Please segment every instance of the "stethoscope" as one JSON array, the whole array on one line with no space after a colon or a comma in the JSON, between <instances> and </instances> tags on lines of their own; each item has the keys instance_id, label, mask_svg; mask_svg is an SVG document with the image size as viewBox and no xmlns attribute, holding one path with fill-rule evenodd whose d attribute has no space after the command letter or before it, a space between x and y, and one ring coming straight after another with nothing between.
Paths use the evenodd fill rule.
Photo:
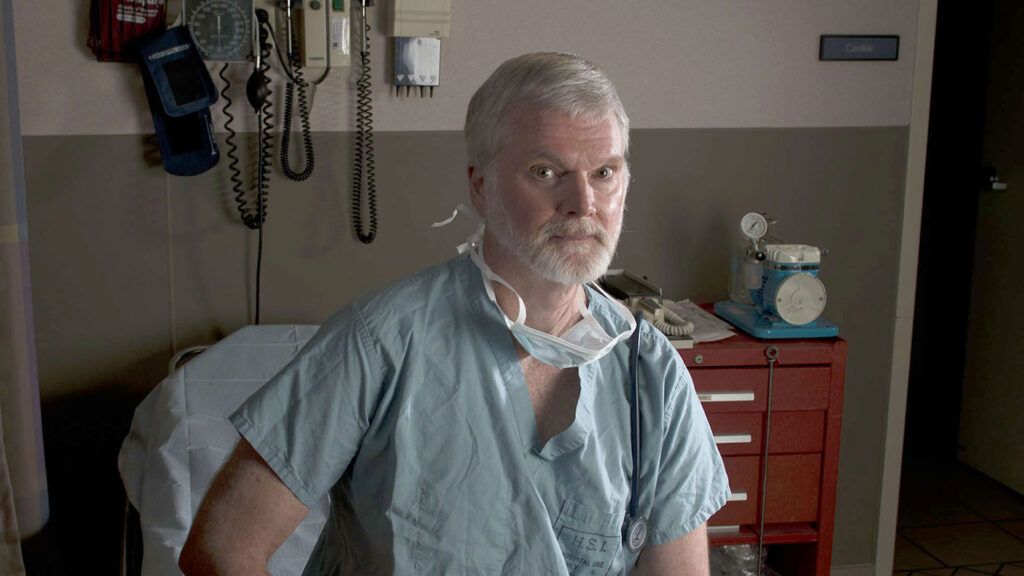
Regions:
<instances>
[{"instance_id":1,"label":"stethoscope","mask_svg":"<svg viewBox=\"0 0 1024 576\"><path fill-rule=\"evenodd\" d=\"M623 527L623 539L627 548L631 553L638 554L646 542L649 530L648 519L638 513L639 499L640 456L641 450L640 415L639 384L638 379L639 343L640 333L643 316L638 311L635 315L636 321L636 328L629 340L629 373L631 382L630 389L630 421L632 472L630 480L630 499Z\"/></svg>"}]
</instances>

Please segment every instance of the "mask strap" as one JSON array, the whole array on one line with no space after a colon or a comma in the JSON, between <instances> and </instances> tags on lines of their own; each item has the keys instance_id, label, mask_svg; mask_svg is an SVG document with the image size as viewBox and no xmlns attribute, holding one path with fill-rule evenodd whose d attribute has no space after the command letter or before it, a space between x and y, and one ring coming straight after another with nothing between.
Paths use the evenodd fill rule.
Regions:
<instances>
[{"instance_id":1,"label":"mask strap","mask_svg":"<svg viewBox=\"0 0 1024 576\"><path fill-rule=\"evenodd\" d=\"M486 280L496 281L509 289L515 296L518 302L518 311L517 318L513 323L506 315L502 309L502 314L507 324L510 328L513 324L520 324L525 325L525 303L515 289L506 281L491 270L483 260L482 252L482 243L478 240L473 243L473 239L482 233L482 226L479 232L470 237L466 244L473 244L469 249L470 256L472 260L480 269ZM485 280L484 285L489 298L501 309L497 301L496 295L490 282Z\"/></svg>"},{"instance_id":2,"label":"mask strap","mask_svg":"<svg viewBox=\"0 0 1024 576\"><path fill-rule=\"evenodd\" d=\"M476 221L483 222L474 209L460 202L453 211L450 217L443 220L432 223L430 227L433 228L438 228L446 226L454 221L458 214L461 213Z\"/></svg>"},{"instance_id":3,"label":"mask strap","mask_svg":"<svg viewBox=\"0 0 1024 576\"><path fill-rule=\"evenodd\" d=\"M460 213L479 223L478 227L475 233L469 236L466 242L460 244L457 248L458 253L462 254L471 249L481 242L482 235L484 228L484 222L472 207L460 203L453 211L450 217L443 220L432 223L430 228L440 228L451 224Z\"/></svg>"},{"instance_id":4,"label":"mask strap","mask_svg":"<svg viewBox=\"0 0 1024 576\"><path fill-rule=\"evenodd\" d=\"M456 247L459 254L463 254L467 251L471 251L482 245L482 238L485 226L482 222L475 232L467 238L467 241Z\"/></svg>"}]
</instances>

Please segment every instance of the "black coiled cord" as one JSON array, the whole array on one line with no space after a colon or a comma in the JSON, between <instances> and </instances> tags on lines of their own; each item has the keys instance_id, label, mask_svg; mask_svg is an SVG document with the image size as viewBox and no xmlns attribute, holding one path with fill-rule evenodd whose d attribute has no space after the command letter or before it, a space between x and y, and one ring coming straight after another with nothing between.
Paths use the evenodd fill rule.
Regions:
<instances>
[{"instance_id":1,"label":"black coiled cord","mask_svg":"<svg viewBox=\"0 0 1024 576\"><path fill-rule=\"evenodd\" d=\"M261 57L259 70L266 82L266 93L259 110L262 124L259 128L259 156L257 181L258 217L259 229L266 220L270 178L270 167L273 161L273 143L271 135L273 128L273 106L271 100L270 79L268 74L270 70L269 61L272 46L269 41L268 25L262 25L259 31L259 37ZM261 24L265 24L266 18L261 18Z\"/></svg>"},{"instance_id":2,"label":"black coiled cord","mask_svg":"<svg viewBox=\"0 0 1024 576\"><path fill-rule=\"evenodd\" d=\"M229 109L233 102L228 93L230 82L225 73L229 64L225 64L219 72L219 76L225 84L219 95L224 99L223 112L226 118L225 129L228 134L225 140L228 150L230 178L235 202L242 222L250 229L260 229L266 220L270 178L269 167L273 160L273 143L269 135L273 127L272 104L268 98L261 103L262 124L259 128L259 159L257 173L257 208L254 213L248 206L247 191L243 189L244 183L239 165L238 146L235 140L237 135L232 125L235 118ZM266 58L269 54L270 45L263 42L263 33L261 29L261 51L264 55L259 70L265 77L270 68L266 63ZM266 95L270 96L271 92L267 81Z\"/></svg>"},{"instance_id":3,"label":"black coiled cord","mask_svg":"<svg viewBox=\"0 0 1024 576\"><path fill-rule=\"evenodd\" d=\"M258 242L255 286L255 324L260 325L260 303L263 242L263 225L266 220L270 178L270 170L273 160L273 142L271 137L273 126L273 119L270 84L268 73L270 69L268 62L272 47L268 39L269 20L264 10L262 14L257 13L261 24L259 32L260 54L259 72L266 87L259 109L259 116L262 123L259 127L259 155L257 181L257 218Z\"/></svg>"},{"instance_id":4,"label":"black coiled cord","mask_svg":"<svg viewBox=\"0 0 1024 576\"><path fill-rule=\"evenodd\" d=\"M224 101L222 110L226 118L225 129L228 134L225 140L228 150L230 178L235 201L241 220L247 227L258 231L258 242L255 287L255 305L254 322L260 324L260 306L263 241L263 225L266 221L270 179L270 169L273 159L273 142L270 136L273 126L273 119L270 84L267 74L271 68L267 63L271 48L265 26L269 26L265 13L256 12L261 26L259 31L260 53L260 65L253 73L246 85L246 93L250 102L257 111L260 119L258 138L259 153L256 184L256 212L252 212L248 206L247 193L243 188L244 183L239 165L237 134L232 125L235 118L229 109L233 102L228 93L230 82L226 75L227 63L219 70L219 77L225 83L219 94Z\"/></svg>"},{"instance_id":5,"label":"black coiled cord","mask_svg":"<svg viewBox=\"0 0 1024 576\"><path fill-rule=\"evenodd\" d=\"M287 83L284 104L284 116L280 152L280 164L285 176L294 181L303 181L309 178L313 173L315 162L314 150L310 125L310 113L307 96L308 83L303 79L302 69L298 62L292 61L292 73L288 76L293 80ZM298 96L298 102L305 161L303 172L297 172L290 166L289 151L294 94L297 90ZM294 54L298 52L292 46Z\"/></svg>"},{"instance_id":6,"label":"black coiled cord","mask_svg":"<svg viewBox=\"0 0 1024 576\"><path fill-rule=\"evenodd\" d=\"M376 236L378 223L377 218L373 134L372 93L369 42L370 27L367 21L364 7L362 12L363 28L362 49L360 53L361 61L361 73L357 82L356 115L356 140L354 150L352 193L352 215L354 227L359 240L366 244L372 243ZM370 226L368 233L364 232L362 217L362 194L365 175Z\"/></svg>"},{"instance_id":7,"label":"black coiled cord","mask_svg":"<svg viewBox=\"0 0 1024 576\"><path fill-rule=\"evenodd\" d=\"M273 128L273 106L269 97L271 93L269 86L270 82L268 77L267 98L262 104L260 109L262 124L259 128L259 156L257 182L258 218L258 224L249 228L261 228L266 219L271 172L270 168L273 162L273 140L271 136ZM269 55L269 45L265 45L264 59L259 69L265 76L271 67L266 63L266 59Z\"/></svg>"},{"instance_id":8,"label":"black coiled cord","mask_svg":"<svg viewBox=\"0 0 1024 576\"><path fill-rule=\"evenodd\" d=\"M230 161L228 166L235 201L243 222L251 228L247 205L241 172L239 168L238 147L235 141L237 134L233 127L234 115L229 111L233 102L228 93L230 86L230 81L225 74L229 64L225 63L219 72L219 77L225 83L219 94L223 101L222 111L226 119L224 126L227 134L225 142L228 147L227 155Z\"/></svg>"}]
</instances>

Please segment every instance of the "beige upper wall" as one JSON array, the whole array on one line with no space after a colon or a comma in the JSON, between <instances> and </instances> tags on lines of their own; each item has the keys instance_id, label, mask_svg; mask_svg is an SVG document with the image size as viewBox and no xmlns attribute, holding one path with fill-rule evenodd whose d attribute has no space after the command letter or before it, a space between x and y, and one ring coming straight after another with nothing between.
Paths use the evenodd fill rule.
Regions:
<instances>
[{"instance_id":1,"label":"beige upper wall","mask_svg":"<svg viewBox=\"0 0 1024 576\"><path fill-rule=\"evenodd\" d=\"M387 92L383 8L374 8L373 44L377 129L383 131L460 130L469 96L496 65L511 56L533 50L577 51L606 69L615 81L636 128L903 126L909 125L918 4L917 0L578 0L540 1L455 0L450 35L442 48L442 85L433 99L400 100ZM133 64L97 63L86 47L89 1L72 2L72 10L58 10L52 1L14 0L18 77L23 135L148 133L153 131L139 75ZM825 33L899 34L901 55L897 62L818 62L818 36ZM335 74L317 92L313 121L315 131L350 131L349 82L348 74ZM240 87L249 69L237 64L231 72ZM181 0L168 0L173 13Z\"/></svg>"}]
</instances>

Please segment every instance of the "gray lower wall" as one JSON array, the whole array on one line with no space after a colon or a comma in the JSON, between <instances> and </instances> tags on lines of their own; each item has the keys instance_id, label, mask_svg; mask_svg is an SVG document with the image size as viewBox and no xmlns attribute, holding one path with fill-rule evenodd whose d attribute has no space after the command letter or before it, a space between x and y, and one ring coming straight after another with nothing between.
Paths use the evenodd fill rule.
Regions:
<instances>
[{"instance_id":1,"label":"gray lower wall","mask_svg":"<svg viewBox=\"0 0 1024 576\"><path fill-rule=\"evenodd\" d=\"M728 253L738 219L747 210L767 211L779 220L774 233L782 239L828 248L822 276L830 295L825 316L839 325L849 347L834 555L836 566L873 563L890 362L907 137L907 128L825 129L637 130L632 134L632 183L624 232L615 265L645 275L665 289L666 296L708 302L727 296ZM191 179L166 176L150 136L34 136L24 138L32 275L40 385L44 402L100 394L141 395L160 380L175 349L216 341L250 321L257 236L237 222L225 157L216 169ZM475 225L462 217L444 229L429 228L467 198L463 143L459 132L378 133L376 154L381 226L378 242L365 247L354 238L349 221L350 133L315 133L317 164L314 176L303 184L285 182L275 166L264 239L262 322L317 323L359 294L450 256Z\"/></svg>"}]
</instances>

